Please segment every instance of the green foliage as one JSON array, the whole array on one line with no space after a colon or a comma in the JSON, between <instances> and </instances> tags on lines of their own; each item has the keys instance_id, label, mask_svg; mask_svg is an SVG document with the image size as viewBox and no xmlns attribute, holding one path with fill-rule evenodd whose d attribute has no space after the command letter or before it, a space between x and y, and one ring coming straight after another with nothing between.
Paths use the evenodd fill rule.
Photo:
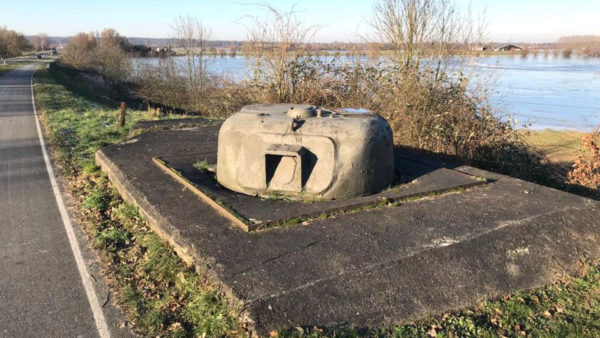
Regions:
<instances>
[{"instance_id":1,"label":"green foliage","mask_svg":"<svg viewBox=\"0 0 600 338\"><path fill-rule=\"evenodd\" d=\"M108 207L110 202L110 198L107 194L105 185L100 186L90 187L87 191L86 197L83 201L82 206L87 209L98 212L102 212L106 211Z\"/></svg>"},{"instance_id":2,"label":"green foliage","mask_svg":"<svg viewBox=\"0 0 600 338\"><path fill-rule=\"evenodd\" d=\"M207 171L210 166L210 165L206 159L201 160L203 161L197 161L193 166L200 171L203 172Z\"/></svg>"}]
</instances>

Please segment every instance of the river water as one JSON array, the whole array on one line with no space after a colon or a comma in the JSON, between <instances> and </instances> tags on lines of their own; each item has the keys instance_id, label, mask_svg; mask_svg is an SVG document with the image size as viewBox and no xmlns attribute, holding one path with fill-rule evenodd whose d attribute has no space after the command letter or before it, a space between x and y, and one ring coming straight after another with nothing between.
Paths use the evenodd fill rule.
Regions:
<instances>
[{"instance_id":1,"label":"river water","mask_svg":"<svg viewBox=\"0 0 600 338\"><path fill-rule=\"evenodd\" d=\"M533 129L569 129L583 131L590 131L600 124L600 58L585 58L575 56L567 59L560 57L539 55L531 55L525 58L518 56L499 56L478 58L474 60L474 72L485 79L494 79L488 83L493 103L504 118L511 116L518 121L518 127L526 125ZM208 70L217 75L222 75L235 80L245 79L251 77L251 68L243 56L208 58L207 63Z\"/></svg>"}]
</instances>

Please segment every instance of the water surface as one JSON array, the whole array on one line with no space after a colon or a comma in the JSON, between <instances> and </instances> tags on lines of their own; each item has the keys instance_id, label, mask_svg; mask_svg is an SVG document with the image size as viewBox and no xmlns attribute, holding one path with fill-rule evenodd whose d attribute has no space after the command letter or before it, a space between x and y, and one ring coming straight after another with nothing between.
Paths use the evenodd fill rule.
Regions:
<instances>
[{"instance_id":1,"label":"water surface","mask_svg":"<svg viewBox=\"0 0 600 338\"><path fill-rule=\"evenodd\" d=\"M513 114L519 120L519 124L531 124L532 129L571 129L583 131L590 131L600 124L600 58L583 58L575 57L567 59L553 57L533 56L525 58L500 56L478 59L476 64L478 72L485 73L494 73L495 80L491 88L493 92L493 103L507 114Z\"/></svg>"},{"instance_id":2,"label":"water surface","mask_svg":"<svg viewBox=\"0 0 600 338\"><path fill-rule=\"evenodd\" d=\"M528 125L532 129L570 129L584 131L590 131L600 124L600 58L586 58L574 56L568 59L567 58L540 55L523 58L519 56L499 56L478 58L474 60L475 73L486 79L494 79L487 84L492 93L492 102L502 117L513 116L518 122L518 126ZM250 78L252 73L250 65L242 55L234 57L215 57L207 58L207 66L210 72L230 78L237 81Z\"/></svg>"}]
</instances>

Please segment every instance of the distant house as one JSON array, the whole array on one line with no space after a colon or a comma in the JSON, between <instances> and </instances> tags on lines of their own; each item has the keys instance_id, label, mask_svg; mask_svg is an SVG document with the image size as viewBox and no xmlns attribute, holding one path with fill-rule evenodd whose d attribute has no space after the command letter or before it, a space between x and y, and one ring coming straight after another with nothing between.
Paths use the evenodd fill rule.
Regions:
<instances>
[{"instance_id":1,"label":"distant house","mask_svg":"<svg viewBox=\"0 0 600 338\"><path fill-rule=\"evenodd\" d=\"M494 51L515 51L522 50L523 48L519 46L512 44L506 44L504 45L500 45L494 48Z\"/></svg>"}]
</instances>

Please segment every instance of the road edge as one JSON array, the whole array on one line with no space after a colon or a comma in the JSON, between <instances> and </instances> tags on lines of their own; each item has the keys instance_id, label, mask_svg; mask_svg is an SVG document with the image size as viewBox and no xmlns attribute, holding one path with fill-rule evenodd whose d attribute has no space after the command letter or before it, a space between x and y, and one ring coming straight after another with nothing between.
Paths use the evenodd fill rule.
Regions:
<instances>
[{"instance_id":1,"label":"road edge","mask_svg":"<svg viewBox=\"0 0 600 338\"><path fill-rule=\"evenodd\" d=\"M101 338L107 338L111 337L110 331L97 295L94 288L93 281L85 263L77 237L60 190L46 147L35 101L33 81L38 66L35 62L35 68L32 73L30 80L32 107L40 144L46 168L60 215L64 226L81 279L94 319L98 333Z\"/></svg>"}]
</instances>

